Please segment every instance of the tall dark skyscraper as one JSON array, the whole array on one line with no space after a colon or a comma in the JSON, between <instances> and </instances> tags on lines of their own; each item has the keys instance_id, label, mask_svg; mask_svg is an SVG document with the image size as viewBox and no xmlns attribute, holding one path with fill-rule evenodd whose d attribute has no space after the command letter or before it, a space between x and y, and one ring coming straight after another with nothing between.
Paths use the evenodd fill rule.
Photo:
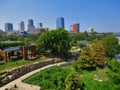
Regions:
<instances>
[{"instance_id":1,"label":"tall dark skyscraper","mask_svg":"<svg viewBox=\"0 0 120 90\"><path fill-rule=\"evenodd\" d=\"M25 28L24 22L22 20L19 24L19 30L22 32L24 32Z\"/></svg>"},{"instance_id":2,"label":"tall dark skyscraper","mask_svg":"<svg viewBox=\"0 0 120 90\"><path fill-rule=\"evenodd\" d=\"M63 17L59 17L58 19L57 17L56 23L56 27L59 28L63 28L64 29L65 28L64 23L64 18Z\"/></svg>"},{"instance_id":3,"label":"tall dark skyscraper","mask_svg":"<svg viewBox=\"0 0 120 90\"><path fill-rule=\"evenodd\" d=\"M28 32L30 30L34 30L35 28L34 23L33 25L33 21L34 20L30 19L28 21Z\"/></svg>"},{"instance_id":4,"label":"tall dark skyscraper","mask_svg":"<svg viewBox=\"0 0 120 90\"><path fill-rule=\"evenodd\" d=\"M28 21L28 26L33 26L33 21L34 20L30 19Z\"/></svg>"},{"instance_id":5,"label":"tall dark skyscraper","mask_svg":"<svg viewBox=\"0 0 120 90\"><path fill-rule=\"evenodd\" d=\"M11 23L5 23L5 31L8 32L13 31L13 24Z\"/></svg>"}]
</instances>

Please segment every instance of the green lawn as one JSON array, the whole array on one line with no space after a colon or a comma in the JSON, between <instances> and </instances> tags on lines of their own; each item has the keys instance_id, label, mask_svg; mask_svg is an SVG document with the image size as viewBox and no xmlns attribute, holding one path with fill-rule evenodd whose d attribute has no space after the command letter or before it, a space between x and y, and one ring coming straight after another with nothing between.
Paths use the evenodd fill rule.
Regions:
<instances>
[{"instance_id":1,"label":"green lawn","mask_svg":"<svg viewBox=\"0 0 120 90\"><path fill-rule=\"evenodd\" d=\"M114 89L116 86L111 79L111 77L109 77L109 73L110 74L114 73L108 68L104 68L102 69L98 68L100 69L92 71L83 70L82 73L84 73L80 75L81 77L80 82L85 84L85 90L114 90ZM71 70L73 70L73 69L72 65L68 65L70 66L63 67Z\"/></svg>"},{"instance_id":2,"label":"green lawn","mask_svg":"<svg viewBox=\"0 0 120 90\"><path fill-rule=\"evenodd\" d=\"M111 89L115 86L111 79L109 77L107 71L106 73L106 69L99 69L96 71L83 71L83 74L81 78L81 83L82 81L85 85L85 90L113 90ZM97 75L98 78L94 77Z\"/></svg>"},{"instance_id":3,"label":"green lawn","mask_svg":"<svg viewBox=\"0 0 120 90\"><path fill-rule=\"evenodd\" d=\"M11 62L7 62L2 64L0 64L0 72L4 70L9 70L13 68L19 67L19 66L31 64L36 62L40 62L40 61L48 59L49 58L47 58L43 56L39 58L38 58L35 60L23 60L23 59Z\"/></svg>"}]
</instances>

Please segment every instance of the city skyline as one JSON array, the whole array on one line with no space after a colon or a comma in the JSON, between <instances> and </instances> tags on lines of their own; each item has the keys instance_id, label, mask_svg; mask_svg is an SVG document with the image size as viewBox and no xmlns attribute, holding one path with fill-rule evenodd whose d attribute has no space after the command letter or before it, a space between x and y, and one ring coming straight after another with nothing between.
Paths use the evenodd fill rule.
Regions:
<instances>
[{"instance_id":1,"label":"city skyline","mask_svg":"<svg viewBox=\"0 0 120 90\"><path fill-rule=\"evenodd\" d=\"M4 30L4 24L8 22L14 24L14 29L18 29L18 25L20 21L24 21L25 23L25 30L27 30L27 22L29 18L32 18L35 22L34 21L35 27L38 22L44 23L44 27L48 27L51 29L56 29L56 18L60 17L64 17L65 21L65 29L69 30L70 29L70 25L77 22L80 23L81 26L80 27L82 32L86 30L90 27L93 27L95 31L100 32L119 32L120 30L120 11L119 13L120 7L120 0L79 0L68 0L70 1L64 0L65 1L57 0L0 0L0 13L1 11L0 20L0 29Z\"/></svg>"}]
</instances>

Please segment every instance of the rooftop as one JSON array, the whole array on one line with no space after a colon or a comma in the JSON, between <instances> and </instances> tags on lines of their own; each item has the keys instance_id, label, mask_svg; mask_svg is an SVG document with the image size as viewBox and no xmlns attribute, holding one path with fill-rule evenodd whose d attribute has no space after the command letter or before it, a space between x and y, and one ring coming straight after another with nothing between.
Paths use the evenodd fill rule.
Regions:
<instances>
[{"instance_id":1,"label":"rooftop","mask_svg":"<svg viewBox=\"0 0 120 90\"><path fill-rule=\"evenodd\" d=\"M3 49L3 51L11 52L12 51L20 50L22 48L19 46L14 46L16 47L11 47Z\"/></svg>"}]
</instances>

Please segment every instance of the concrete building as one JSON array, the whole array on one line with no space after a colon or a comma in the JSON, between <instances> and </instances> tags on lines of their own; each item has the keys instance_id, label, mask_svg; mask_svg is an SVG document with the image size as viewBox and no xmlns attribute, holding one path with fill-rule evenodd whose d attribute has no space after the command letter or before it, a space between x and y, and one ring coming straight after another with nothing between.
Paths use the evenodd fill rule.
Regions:
<instances>
[{"instance_id":1,"label":"concrete building","mask_svg":"<svg viewBox=\"0 0 120 90\"><path fill-rule=\"evenodd\" d=\"M32 19L29 19L28 22L28 33L30 30L34 30L35 28L34 23Z\"/></svg>"},{"instance_id":2,"label":"concrete building","mask_svg":"<svg viewBox=\"0 0 120 90\"><path fill-rule=\"evenodd\" d=\"M11 23L5 23L5 30L6 32L10 32L13 31L13 24Z\"/></svg>"},{"instance_id":3,"label":"concrete building","mask_svg":"<svg viewBox=\"0 0 120 90\"><path fill-rule=\"evenodd\" d=\"M74 23L76 24L70 25L70 31L74 33L72 34L76 34L80 32L79 28L80 30L80 26L79 23Z\"/></svg>"},{"instance_id":4,"label":"concrete building","mask_svg":"<svg viewBox=\"0 0 120 90\"><path fill-rule=\"evenodd\" d=\"M28 21L28 26L33 26L33 21L34 20L30 19Z\"/></svg>"},{"instance_id":5,"label":"concrete building","mask_svg":"<svg viewBox=\"0 0 120 90\"><path fill-rule=\"evenodd\" d=\"M5 32L1 30L0 31L0 35L4 35L2 36L7 35L7 32Z\"/></svg>"},{"instance_id":6,"label":"concrete building","mask_svg":"<svg viewBox=\"0 0 120 90\"><path fill-rule=\"evenodd\" d=\"M64 22L64 18L63 17L59 17L58 19L57 17L56 24L56 28L63 28L64 30L65 27Z\"/></svg>"},{"instance_id":7,"label":"concrete building","mask_svg":"<svg viewBox=\"0 0 120 90\"><path fill-rule=\"evenodd\" d=\"M25 26L23 21L22 20L19 24L19 30L22 32L26 31L25 30Z\"/></svg>"},{"instance_id":8,"label":"concrete building","mask_svg":"<svg viewBox=\"0 0 120 90\"><path fill-rule=\"evenodd\" d=\"M37 28L39 29L31 30L30 29L29 34L42 34L40 33L47 31L45 30L49 30L49 28Z\"/></svg>"},{"instance_id":9,"label":"concrete building","mask_svg":"<svg viewBox=\"0 0 120 90\"><path fill-rule=\"evenodd\" d=\"M87 31L87 33L92 33L94 30L94 28L90 27L89 27Z\"/></svg>"},{"instance_id":10,"label":"concrete building","mask_svg":"<svg viewBox=\"0 0 120 90\"><path fill-rule=\"evenodd\" d=\"M43 23L37 23L37 28L42 28L43 27Z\"/></svg>"}]
</instances>

